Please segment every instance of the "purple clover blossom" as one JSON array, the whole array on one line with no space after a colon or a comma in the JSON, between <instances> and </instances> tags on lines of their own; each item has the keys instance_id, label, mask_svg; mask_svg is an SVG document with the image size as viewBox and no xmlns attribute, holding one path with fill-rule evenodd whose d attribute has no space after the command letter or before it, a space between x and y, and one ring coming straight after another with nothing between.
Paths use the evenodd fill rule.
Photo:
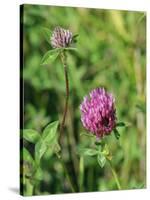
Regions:
<instances>
[{"instance_id":1,"label":"purple clover blossom","mask_svg":"<svg viewBox=\"0 0 150 200\"><path fill-rule=\"evenodd\" d=\"M104 88L99 88L92 90L89 95L91 97L86 96L80 106L81 116L81 120L83 124L84 127L89 131L96 135L97 138L101 138L105 135L106 135L110 134L112 130L116 127L116 117L115 100L112 94L106 92Z\"/></svg>"},{"instance_id":2,"label":"purple clover blossom","mask_svg":"<svg viewBox=\"0 0 150 200\"><path fill-rule=\"evenodd\" d=\"M53 32L51 38L50 37L52 47L55 48L63 48L67 47L71 44L73 36L71 31L64 29L60 27L56 27Z\"/></svg>"}]
</instances>

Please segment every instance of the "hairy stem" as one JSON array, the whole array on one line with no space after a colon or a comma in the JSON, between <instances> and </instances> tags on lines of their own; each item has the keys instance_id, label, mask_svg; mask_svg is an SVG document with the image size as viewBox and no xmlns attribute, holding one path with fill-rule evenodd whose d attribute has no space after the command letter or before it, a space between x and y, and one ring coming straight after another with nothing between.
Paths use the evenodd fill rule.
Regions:
<instances>
[{"instance_id":1,"label":"hairy stem","mask_svg":"<svg viewBox=\"0 0 150 200\"><path fill-rule=\"evenodd\" d=\"M60 55L62 64L63 64L64 70L65 79L66 89L66 95L65 106L64 110L63 117L60 127L60 132L59 141L61 145L61 143L62 134L64 126L67 113L68 108L69 94L69 81L68 76L67 63L66 59L67 59L65 52L66 51L62 51ZM69 184L72 191L73 192L75 192L75 188L73 184L72 180L70 176L66 165L62 158L62 157L59 158L60 160L64 170Z\"/></svg>"},{"instance_id":2,"label":"hairy stem","mask_svg":"<svg viewBox=\"0 0 150 200\"><path fill-rule=\"evenodd\" d=\"M60 56L61 56L61 60L64 67L65 82L66 86L66 99L65 106L64 110L63 117L60 128L60 138L64 127L64 126L67 113L68 106L69 96L69 84L68 73L66 59L66 55L64 51L63 51Z\"/></svg>"},{"instance_id":3,"label":"hairy stem","mask_svg":"<svg viewBox=\"0 0 150 200\"><path fill-rule=\"evenodd\" d=\"M116 172L110 160L108 160L110 165L111 170L115 180L117 186L119 190L121 190L121 186Z\"/></svg>"}]
</instances>

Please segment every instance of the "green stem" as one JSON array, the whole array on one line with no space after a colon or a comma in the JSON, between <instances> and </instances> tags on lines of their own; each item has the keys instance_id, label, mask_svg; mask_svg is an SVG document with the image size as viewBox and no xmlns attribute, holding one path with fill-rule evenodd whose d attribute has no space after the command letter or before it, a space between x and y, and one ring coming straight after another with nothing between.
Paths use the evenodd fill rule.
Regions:
<instances>
[{"instance_id":1,"label":"green stem","mask_svg":"<svg viewBox=\"0 0 150 200\"><path fill-rule=\"evenodd\" d=\"M116 184L119 190L121 190L121 186L116 172L110 160L107 161L109 162L112 173L116 182Z\"/></svg>"},{"instance_id":2,"label":"green stem","mask_svg":"<svg viewBox=\"0 0 150 200\"><path fill-rule=\"evenodd\" d=\"M69 174L66 166L62 158L60 157L62 156L57 155L57 156L59 159L65 172L68 182L70 186L72 192L75 192L75 189Z\"/></svg>"},{"instance_id":3,"label":"green stem","mask_svg":"<svg viewBox=\"0 0 150 200\"><path fill-rule=\"evenodd\" d=\"M26 180L26 195L28 196L32 196L33 194L33 190L34 188L29 179L26 178L25 182Z\"/></svg>"},{"instance_id":4,"label":"green stem","mask_svg":"<svg viewBox=\"0 0 150 200\"><path fill-rule=\"evenodd\" d=\"M80 192L84 191L83 190L83 186L84 174L84 158L82 157L80 157L79 170L80 174L79 172L79 182Z\"/></svg>"},{"instance_id":5,"label":"green stem","mask_svg":"<svg viewBox=\"0 0 150 200\"><path fill-rule=\"evenodd\" d=\"M60 130L59 143L61 144L62 131L63 131L64 126L67 113L68 106L69 96L69 83L68 74L67 67L67 63L66 59L67 59L65 52L65 51L66 50L62 51L60 55L61 59L64 69L65 80L66 86L66 99L64 111L63 116L62 122L60 126ZM60 156L59 158L60 160L66 175L68 181L70 185L70 187L73 193L74 191L75 193L75 188L72 182L72 180L67 169L67 167L64 162L62 158Z\"/></svg>"},{"instance_id":6,"label":"green stem","mask_svg":"<svg viewBox=\"0 0 150 200\"><path fill-rule=\"evenodd\" d=\"M64 67L65 82L66 86L66 99L64 111L63 116L62 122L60 128L60 139L61 137L61 136L64 126L67 113L68 106L69 96L69 84L68 73L66 59L66 55L64 51L59 55L61 56L61 60Z\"/></svg>"}]
</instances>

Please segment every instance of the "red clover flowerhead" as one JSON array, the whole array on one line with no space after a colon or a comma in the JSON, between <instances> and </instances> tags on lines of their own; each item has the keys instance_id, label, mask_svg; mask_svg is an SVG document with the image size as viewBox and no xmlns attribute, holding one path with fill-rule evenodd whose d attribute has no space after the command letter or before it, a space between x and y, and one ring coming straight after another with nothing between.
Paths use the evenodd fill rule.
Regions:
<instances>
[{"instance_id":1,"label":"red clover flowerhead","mask_svg":"<svg viewBox=\"0 0 150 200\"><path fill-rule=\"evenodd\" d=\"M91 132L97 136L97 138L101 138L105 135L106 135L110 134L112 130L116 127L116 117L115 100L111 93L106 92L104 88L98 88L93 90L92 90L89 95L89 98L88 96L84 97L84 99L80 106L81 116L81 120L83 124L83 125L87 130Z\"/></svg>"},{"instance_id":2,"label":"red clover flowerhead","mask_svg":"<svg viewBox=\"0 0 150 200\"><path fill-rule=\"evenodd\" d=\"M63 48L67 47L71 44L73 36L71 31L64 29L60 27L56 27L53 32L51 38L51 44L53 48Z\"/></svg>"}]
</instances>

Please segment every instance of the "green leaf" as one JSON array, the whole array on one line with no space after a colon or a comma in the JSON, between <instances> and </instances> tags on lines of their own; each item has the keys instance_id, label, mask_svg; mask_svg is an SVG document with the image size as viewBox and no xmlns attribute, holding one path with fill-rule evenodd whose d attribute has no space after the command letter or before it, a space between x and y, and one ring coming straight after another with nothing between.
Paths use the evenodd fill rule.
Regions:
<instances>
[{"instance_id":1,"label":"green leaf","mask_svg":"<svg viewBox=\"0 0 150 200\"><path fill-rule=\"evenodd\" d=\"M23 138L32 143L36 143L40 138L40 134L35 130L31 129L24 129L23 132Z\"/></svg>"},{"instance_id":2,"label":"green leaf","mask_svg":"<svg viewBox=\"0 0 150 200\"><path fill-rule=\"evenodd\" d=\"M61 50L62 49L54 49L52 50L48 50L50 51L46 52L42 59L41 63L42 65L52 63L58 56Z\"/></svg>"},{"instance_id":3,"label":"green leaf","mask_svg":"<svg viewBox=\"0 0 150 200\"><path fill-rule=\"evenodd\" d=\"M77 38L79 35L80 34L76 34L74 35L73 35L72 39L73 43L76 43L77 42Z\"/></svg>"},{"instance_id":4,"label":"green leaf","mask_svg":"<svg viewBox=\"0 0 150 200\"><path fill-rule=\"evenodd\" d=\"M28 162L33 163L34 161L31 155L28 150L24 147L23 148L22 152L23 154L23 160L24 160Z\"/></svg>"},{"instance_id":5,"label":"green leaf","mask_svg":"<svg viewBox=\"0 0 150 200\"><path fill-rule=\"evenodd\" d=\"M143 183L139 183L141 184L137 184L130 188L135 189L140 189L145 188L145 184Z\"/></svg>"},{"instance_id":6,"label":"green leaf","mask_svg":"<svg viewBox=\"0 0 150 200\"><path fill-rule=\"evenodd\" d=\"M145 103L140 103L142 104L136 104L136 108L140 110L138 111L144 112L142 113L146 113L146 108Z\"/></svg>"},{"instance_id":7,"label":"green leaf","mask_svg":"<svg viewBox=\"0 0 150 200\"><path fill-rule=\"evenodd\" d=\"M63 49L66 49L64 50L73 51L77 51L77 48L69 47L67 47Z\"/></svg>"},{"instance_id":8,"label":"green leaf","mask_svg":"<svg viewBox=\"0 0 150 200\"><path fill-rule=\"evenodd\" d=\"M78 151L79 154L83 156L94 156L98 154L98 151L96 149L86 148L79 148Z\"/></svg>"},{"instance_id":9,"label":"green leaf","mask_svg":"<svg viewBox=\"0 0 150 200\"><path fill-rule=\"evenodd\" d=\"M31 155L27 149L23 147L22 153L23 161L23 174L25 174L27 176L32 176L33 173L35 169L35 164L34 160Z\"/></svg>"},{"instance_id":10,"label":"green leaf","mask_svg":"<svg viewBox=\"0 0 150 200\"><path fill-rule=\"evenodd\" d=\"M120 138L120 135L117 129L112 130L114 131L114 134L117 140Z\"/></svg>"},{"instance_id":11,"label":"green leaf","mask_svg":"<svg viewBox=\"0 0 150 200\"><path fill-rule=\"evenodd\" d=\"M79 35L80 34L75 34L74 36L73 34L73 39L77 38Z\"/></svg>"},{"instance_id":12,"label":"green leaf","mask_svg":"<svg viewBox=\"0 0 150 200\"><path fill-rule=\"evenodd\" d=\"M57 143L59 142L57 142L54 147L54 150L57 155L61 150L61 148L59 144Z\"/></svg>"},{"instance_id":13,"label":"green leaf","mask_svg":"<svg viewBox=\"0 0 150 200\"><path fill-rule=\"evenodd\" d=\"M95 145L100 146L101 145L101 141L95 141Z\"/></svg>"},{"instance_id":14,"label":"green leaf","mask_svg":"<svg viewBox=\"0 0 150 200\"><path fill-rule=\"evenodd\" d=\"M50 40L52 33L48 28L42 27L41 30L47 42L50 43Z\"/></svg>"},{"instance_id":15,"label":"green leaf","mask_svg":"<svg viewBox=\"0 0 150 200\"><path fill-rule=\"evenodd\" d=\"M57 154L60 150L60 146L59 146L57 141L58 137L57 132L58 125L58 121L54 121L56 122L53 122L46 126L46 127L43 132L41 139L35 146L35 158L38 165L40 161L45 152L50 148L51 152L56 151Z\"/></svg>"},{"instance_id":16,"label":"green leaf","mask_svg":"<svg viewBox=\"0 0 150 200\"><path fill-rule=\"evenodd\" d=\"M105 156L109 155L109 149L107 144L105 144L105 145L102 152L104 156L105 154Z\"/></svg>"},{"instance_id":17,"label":"green leaf","mask_svg":"<svg viewBox=\"0 0 150 200\"><path fill-rule=\"evenodd\" d=\"M43 172L41 168L39 167L36 172L34 176L35 179L38 180L42 180L43 178Z\"/></svg>"},{"instance_id":18,"label":"green leaf","mask_svg":"<svg viewBox=\"0 0 150 200\"><path fill-rule=\"evenodd\" d=\"M109 148L107 144L105 144L105 145L102 152L101 152L105 157L106 159L111 160L112 159L112 155L110 153Z\"/></svg>"},{"instance_id":19,"label":"green leaf","mask_svg":"<svg viewBox=\"0 0 150 200\"><path fill-rule=\"evenodd\" d=\"M57 121L55 121L53 122L46 126L46 127L43 132L42 137L42 138L44 141L45 142L49 145L53 144L53 142L55 142L58 136L57 134L57 130L59 122Z\"/></svg>"},{"instance_id":20,"label":"green leaf","mask_svg":"<svg viewBox=\"0 0 150 200\"><path fill-rule=\"evenodd\" d=\"M124 122L119 122L115 125L118 127L122 127L126 126Z\"/></svg>"},{"instance_id":21,"label":"green leaf","mask_svg":"<svg viewBox=\"0 0 150 200\"><path fill-rule=\"evenodd\" d=\"M41 139L40 142L39 140L37 144L36 142L35 149L35 159L37 164L39 164L40 160L46 151L47 150L47 146L45 142Z\"/></svg>"},{"instance_id":22,"label":"green leaf","mask_svg":"<svg viewBox=\"0 0 150 200\"><path fill-rule=\"evenodd\" d=\"M105 156L101 153L100 152L97 156L97 160L101 168L103 168L106 162L106 160Z\"/></svg>"}]
</instances>

